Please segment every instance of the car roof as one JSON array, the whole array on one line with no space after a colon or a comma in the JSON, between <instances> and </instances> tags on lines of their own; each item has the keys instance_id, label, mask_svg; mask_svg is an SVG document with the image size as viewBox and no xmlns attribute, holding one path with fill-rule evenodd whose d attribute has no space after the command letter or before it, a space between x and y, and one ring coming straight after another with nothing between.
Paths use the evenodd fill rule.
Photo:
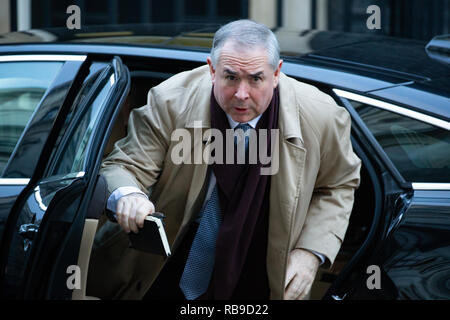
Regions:
<instances>
[{"instance_id":1,"label":"car roof","mask_svg":"<svg viewBox=\"0 0 450 320\"><path fill-rule=\"evenodd\" d=\"M441 64L428 56L425 49L427 42L409 39L396 38L366 33L351 33L330 31L310 30L295 31L284 28L275 28L274 32L279 40L281 55L285 58L296 59L304 57L333 60L397 71L416 77L429 78L434 79L449 75L450 65ZM220 24L190 23L155 23L149 24L90 26L85 26L81 29L72 31L65 28L49 28L9 33L0 35L0 44L5 44L39 42L63 42L115 44L123 44L143 46L181 47L209 51L215 31L219 28Z\"/></svg>"}]
</instances>

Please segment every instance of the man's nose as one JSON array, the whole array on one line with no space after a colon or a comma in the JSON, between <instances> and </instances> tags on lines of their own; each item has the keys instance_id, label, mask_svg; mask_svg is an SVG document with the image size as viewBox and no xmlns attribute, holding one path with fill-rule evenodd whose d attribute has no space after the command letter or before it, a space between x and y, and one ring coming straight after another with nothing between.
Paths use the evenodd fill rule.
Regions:
<instances>
[{"instance_id":1,"label":"man's nose","mask_svg":"<svg viewBox=\"0 0 450 320\"><path fill-rule=\"evenodd\" d=\"M235 94L236 98L240 99L241 100L246 100L249 96L249 89L247 83L244 81L240 81L239 86Z\"/></svg>"}]
</instances>

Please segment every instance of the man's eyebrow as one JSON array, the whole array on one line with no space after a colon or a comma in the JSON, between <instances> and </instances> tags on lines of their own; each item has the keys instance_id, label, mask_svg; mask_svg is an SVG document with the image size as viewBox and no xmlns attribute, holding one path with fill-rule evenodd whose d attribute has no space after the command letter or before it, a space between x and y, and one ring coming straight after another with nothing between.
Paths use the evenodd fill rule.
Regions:
<instances>
[{"instance_id":1,"label":"man's eyebrow","mask_svg":"<svg viewBox=\"0 0 450 320\"><path fill-rule=\"evenodd\" d=\"M237 72L235 72L229 69L225 68L224 71L225 73L233 75L237 75Z\"/></svg>"},{"instance_id":2,"label":"man's eyebrow","mask_svg":"<svg viewBox=\"0 0 450 320\"><path fill-rule=\"evenodd\" d=\"M257 77L264 74L264 72L263 71L259 71L259 72L252 74L249 75L252 77Z\"/></svg>"},{"instance_id":3,"label":"man's eyebrow","mask_svg":"<svg viewBox=\"0 0 450 320\"><path fill-rule=\"evenodd\" d=\"M237 75L237 72L233 71L229 69L225 68L224 70L224 74L225 73L232 75ZM264 71L260 71L253 74L250 74L250 77L256 77L260 76L264 74Z\"/></svg>"}]
</instances>

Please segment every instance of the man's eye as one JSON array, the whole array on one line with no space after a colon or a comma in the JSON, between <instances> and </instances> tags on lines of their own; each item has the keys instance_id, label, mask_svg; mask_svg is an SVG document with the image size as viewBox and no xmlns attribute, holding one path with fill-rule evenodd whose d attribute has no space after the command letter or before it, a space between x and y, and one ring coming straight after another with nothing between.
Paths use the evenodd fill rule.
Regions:
<instances>
[{"instance_id":1,"label":"man's eye","mask_svg":"<svg viewBox=\"0 0 450 320\"><path fill-rule=\"evenodd\" d=\"M227 75L226 78L228 80L234 80L237 78L235 76L231 75Z\"/></svg>"},{"instance_id":2,"label":"man's eye","mask_svg":"<svg viewBox=\"0 0 450 320\"><path fill-rule=\"evenodd\" d=\"M253 81L256 82L262 81L261 80L261 78L259 77L253 77Z\"/></svg>"}]
</instances>

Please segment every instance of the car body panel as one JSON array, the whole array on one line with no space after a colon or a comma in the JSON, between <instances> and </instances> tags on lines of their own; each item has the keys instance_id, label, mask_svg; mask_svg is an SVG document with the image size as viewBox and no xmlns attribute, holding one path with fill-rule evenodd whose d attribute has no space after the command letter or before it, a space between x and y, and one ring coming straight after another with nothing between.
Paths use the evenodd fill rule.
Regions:
<instances>
[{"instance_id":1,"label":"car body panel","mask_svg":"<svg viewBox=\"0 0 450 320\"><path fill-rule=\"evenodd\" d=\"M445 77L449 76L450 66L430 58L427 54L425 48L426 43L422 41L383 37L378 38L349 45L317 51L313 54L329 59L336 59L344 61L348 63L356 63L362 65L366 65L395 73L402 73L415 81L419 78L426 79L431 79Z\"/></svg>"},{"instance_id":2,"label":"car body panel","mask_svg":"<svg viewBox=\"0 0 450 320\"><path fill-rule=\"evenodd\" d=\"M439 299L450 299L450 191L426 190L415 190L407 209L402 215L398 217L395 226L390 232L384 244L382 267L397 289L396 299L424 299L428 300Z\"/></svg>"},{"instance_id":3,"label":"car body panel","mask_svg":"<svg viewBox=\"0 0 450 320\"><path fill-rule=\"evenodd\" d=\"M15 185L8 183L7 185L4 181L4 179L0 179L0 238L4 234L4 230L8 217L13 206L18 196L22 191L25 187L28 182L24 183L19 183L18 181Z\"/></svg>"},{"instance_id":4,"label":"car body panel","mask_svg":"<svg viewBox=\"0 0 450 320\"><path fill-rule=\"evenodd\" d=\"M416 184L404 180L350 103L344 98L339 99L348 110L353 120L352 129L352 136L357 139L366 148L374 148L366 150L366 154L372 154L371 159L376 160L373 170L383 172L381 176L383 181L383 203L382 214L372 227L376 232L366 250L366 257L358 262L353 266L350 262L347 269L343 271L325 296L326 299L447 299L450 295L450 288L445 284L450 282L450 263L449 258L450 246L450 184ZM380 269L380 288L370 288L368 283L372 274L367 271L374 267ZM363 159L364 166L368 166L369 161L360 151L358 155ZM353 142L355 150L359 150L358 145ZM425 186L431 190L419 190ZM362 247L358 253L363 256Z\"/></svg>"},{"instance_id":5,"label":"car body panel","mask_svg":"<svg viewBox=\"0 0 450 320\"><path fill-rule=\"evenodd\" d=\"M448 121L450 121L450 97L444 88L450 88L450 78L429 81L424 83L414 83L370 92L369 96L380 99L390 101L394 101L403 105L407 106L411 109ZM428 86L433 83L434 83L432 89Z\"/></svg>"},{"instance_id":6,"label":"car body panel","mask_svg":"<svg viewBox=\"0 0 450 320\"><path fill-rule=\"evenodd\" d=\"M450 288L448 284L450 280L450 229L449 225L450 207L450 191L428 190L414 190L413 194L400 193L399 195L392 194L391 201L386 203L387 208L396 208L396 214L392 216L389 227L383 236L379 238L377 246L373 248L371 256L365 259L364 263L359 269L353 268L353 279L348 274L346 280L351 279L331 293L338 297L354 300L448 300L450 296ZM374 281L373 266L380 272L374 275L379 278ZM375 282L378 282L377 287L373 286Z\"/></svg>"},{"instance_id":7,"label":"car body panel","mask_svg":"<svg viewBox=\"0 0 450 320\"><path fill-rule=\"evenodd\" d=\"M352 88L352 90L359 92L366 92L383 89L384 88L404 84L405 80L397 77L385 75L377 75L377 79L373 77L373 73L369 72L356 72L355 70L344 72L338 68L335 64L326 64L308 61L303 64L291 62L289 60L283 63L282 70L284 72L289 76L291 76L303 81L321 83L337 88Z\"/></svg>"}]
</instances>

